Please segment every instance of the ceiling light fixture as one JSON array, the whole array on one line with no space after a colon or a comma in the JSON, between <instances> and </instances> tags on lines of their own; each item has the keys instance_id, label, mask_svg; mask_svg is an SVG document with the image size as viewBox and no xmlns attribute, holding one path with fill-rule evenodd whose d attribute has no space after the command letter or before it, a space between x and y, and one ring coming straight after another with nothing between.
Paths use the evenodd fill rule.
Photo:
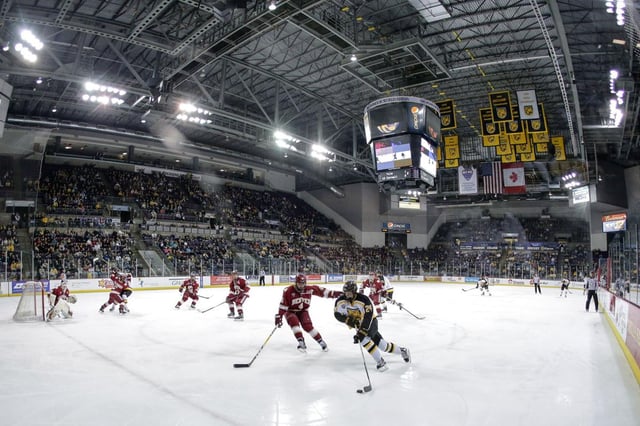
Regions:
<instances>
[{"instance_id":1,"label":"ceiling light fixture","mask_svg":"<svg viewBox=\"0 0 640 426\"><path fill-rule=\"evenodd\" d=\"M357 58L355 54L352 54L350 58L350 59L352 62L356 62L357 60Z\"/></svg>"},{"instance_id":2,"label":"ceiling light fixture","mask_svg":"<svg viewBox=\"0 0 640 426\"><path fill-rule=\"evenodd\" d=\"M272 11L276 10L277 6L275 1L272 1L269 3L268 10Z\"/></svg>"}]
</instances>

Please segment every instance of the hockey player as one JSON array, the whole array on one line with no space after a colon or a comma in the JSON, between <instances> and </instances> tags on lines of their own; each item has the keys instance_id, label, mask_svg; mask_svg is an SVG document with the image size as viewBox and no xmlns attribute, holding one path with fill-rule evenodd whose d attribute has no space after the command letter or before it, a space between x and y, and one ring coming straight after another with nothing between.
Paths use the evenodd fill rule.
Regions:
<instances>
[{"instance_id":1,"label":"hockey player","mask_svg":"<svg viewBox=\"0 0 640 426\"><path fill-rule=\"evenodd\" d=\"M121 274L115 268L111 274L111 279L113 283L113 286L109 294L108 301L103 304L99 309L99 313L104 313L104 309L110 305L119 305L119 314L126 314L130 311L126 305L127 298L131 291L127 277Z\"/></svg>"},{"instance_id":2,"label":"hockey player","mask_svg":"<svg viewBox=\"0 0 640 426\"><path fill-rule=\"evenodd\" d=\"M374 273L374 278L370 285L369 292L369 297L373 303L375 308L378 319L382 319L382 308L381 303L382 295L384 291L384 282L380 280L378 275Z\"/></svg>"},{"instance_id":3,"label":"hockey player","mask_svg":"<svg viewBox=\"0 0 640 426\"><path fill-rule=\"evenodd\" d=\"M570 282L569 279L565 276L564 276L561 281L561 290L560 297L567 297Z\"/></svg>"},{"instance_id":4,"label":"hockey player","mask_svg":"<svg viewBox=\"0 0 640 426\"><path fill-rule=\"evenodd\" d=\"M229 306L230 313L227 316L228 318L242 321L244 317L243 314L243 304L249 296L250 287L249 286L245 279L238 276L238 273L235 269L231 274L231 280L229 285L230 291L226 299ZM237 315L234 314L237 310Z\"/></svg>"},{"instance_id":5,"label":"hockey player","mask_svg":"<svg viewBox=\"0 0 640 426\"><path fill-rule=\"evenodd\" d=\"M379 271L376 274L377 278L383 283L383 290L381 296L381 303L383 312L387 312L387 308L386 301L392 301L393 299L394 290L393 286L390 281L389 278L384 275Z\"/></svg>"},{"instance_id":6,"label":"hockey player","mask_svg":"<svg viewBox=\"0 0 640 426\"><path fill-rule=\"evenodd\" d=\"M199 299L198 294L199 284L196 278L196 274L192 273L188 279L184 280L179 289L179 292L182 293L182 297L175 306L176 309L180 309L181 305L185 302L190 298L193 299L190 306L191 310L196 308L196 304Z\"/></svg>"},{"instance_id":7,"label":"hockey player","mask_svg":"<svg viewBox=\"0 0 640 426\"><path fill-rule=\"evenodd\" d=\"M70 308L69 303L75 303L76 299L74 295L71 295L67 286L67 282L66 279L61 282L59 286L53 289L48 295L50 304L50 308L46 315L47 321L52 321L60 313L65 319L70 318L74 315Z\"/></svg>"},{"instance_id":8,"label":"hockey player","mask_svg":"<svg viewBox=\"0 0 640 426\"><path fill-rule=\"evenodd\" d=\"M355 344L359 344L370 353L376 362L378 371L386 371L388 368L381 352L400 354L405 362L411 362L410 353L408 349L386 341L382 336L378 330L378 322L374 312L373 304L368 297L358 292L358 285L353 281L347 281L343 287L343 294L336 300L334 308L334 315L336 319L349 327L349 329L355 329L356 333L353 338Z\"/></svg>"},{"instance_id":9,"label":"hockey player","mask_svg":"<svg viewBox=\"0 0 640 426\"><path fill-rule=\"evenodd\" d=\"M480 279L477 282L476 288L479 288L481 291L481 295L485 295L485 291L487 292L490 297L491 295L489 288L489 284L486 275L482 275Z\"/></svg>"},{"instance_id":10,"label":"hockey player","mask_svg":"<svg viewBox=\"0 0 640 426\"><path fill-rule=\"evenodd\" d=\"M307 285L306 277L301 273L295 277L295 284L289 286L284 289L277 314L275 316L275 325L281 328L284 316L293 333L298 343L297 349L302 352L306 352L306 346L302 331L306 332L319 344L323 351L328 351L328 348L321 335L314 327L308 311L310 306L312 296L328 298L338 298L343 292L330 290L317 285Z\"/></svg>"},{"instance_id":11,"label":"hockey player","mask_svg":"<svg viewBox=\"0 0 640 426\"><path fill-rule=\"evenodd\" d=\"M371 287L373 282L376 278L376 274L373 272L369 272L369 277L362 281L359 291L360 293L365 294L366 289L372 288Z\"/></svg>"},{"instance_id":12,"label":"hockey player","mask_svg":"<svg viewBox=\"0 0 640 426\"><path fill-rule=\"evenodd\" d=\"M125 313L129 313L128 302L129 298L132 294L132 277L131 273L121 274L117 270L113 270L116 272L112 272L111 278L114 283L114 288L117 284L120 288L120 295L124 303ZM111 312L115 310L116 305L114 303L109 310Z\"/></svg>"}]
</instances>

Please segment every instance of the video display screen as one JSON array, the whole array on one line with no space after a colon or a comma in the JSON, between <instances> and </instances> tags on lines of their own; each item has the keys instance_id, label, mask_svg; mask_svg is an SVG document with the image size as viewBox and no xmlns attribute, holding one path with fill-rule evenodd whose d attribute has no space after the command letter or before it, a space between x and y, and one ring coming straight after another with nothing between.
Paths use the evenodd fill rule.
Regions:
<instances>
[{"instance_id":1,"label":"video display screen","mask_svg":"<svg viewBox=\"0 0 640 426\"><path fill-rule=\"evenodd\" d=\"M370 133L370 139L375 139L381 137L404 133L407 132L407 115L406 108L404 103L394 103L392 104L384 105L370 111L368 119L368 126Z\"/></svg>"},{"instance_id":2,"label":"video display screen","mask_svg":"<svg viewBox=\"0 0 640 426\"><path fill-rule=\"evenodd\" d=\"M374 146L374 152L376 164L376 171L381 171L397 169L412 166L410 139L409 137L399 137L375 141L373 142Z\"/></svg>"},{"instance_id":3,"label":"video display screen","mask_svg":"<svg viewBox=\"0 0 640 426\"><path fill-rule=\"evenodd\" d=\"M607 215L602 216L602 227L604 233L611 232L626 231L627 216L626 213L620 213Z\"/></svg>"},{"instance_id":4,"label":"video display screen","mask_svg":"<svg viewBox=\"0 0 640 426\"><path fill-rule=\"evenodd\" d=\"M437 158L436 149L430 142L423 138L421 138L420 157L419 168L431 176L436 177L437 171Z\"/></svg>"}]
</instances>

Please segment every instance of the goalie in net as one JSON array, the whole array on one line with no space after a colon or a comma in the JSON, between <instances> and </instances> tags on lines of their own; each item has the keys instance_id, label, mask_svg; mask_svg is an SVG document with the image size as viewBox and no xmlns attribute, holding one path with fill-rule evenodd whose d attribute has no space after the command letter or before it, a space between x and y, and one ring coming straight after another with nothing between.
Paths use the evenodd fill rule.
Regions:
<instances>
[{"instance_id":1,"label":"goalie in net","mask_svg":"<svg viewBox=\"0 0 640 426\"><path fill-rule=\"evenodd\" d=\"M50 321L60 316L66 319L72 317L73 313L70 308L70 303L75 303L77 299L74 295L70 294L66 279L63 279L58 287L54 288L48 295L50 306L50 308L46 316L46 321Z\"/></svg>"}]
</instances>

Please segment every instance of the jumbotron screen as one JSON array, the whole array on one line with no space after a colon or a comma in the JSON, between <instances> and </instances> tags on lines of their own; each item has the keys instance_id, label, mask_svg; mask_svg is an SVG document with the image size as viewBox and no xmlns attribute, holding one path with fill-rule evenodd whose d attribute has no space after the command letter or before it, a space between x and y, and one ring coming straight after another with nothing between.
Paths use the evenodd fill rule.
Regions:
<instances>
[{"instance_id":1,"label":"jumbotron screen","mask_svg":"<svg viewBox=\"0 0 640 426\"><path fill-rule=\"evenodd\" d=\"M403 168L412 166L411 146L410 141L410 135L404 135L400 136L374 141L374 151L376 171L383 171Z\"/></svg>"}]
</instances>

